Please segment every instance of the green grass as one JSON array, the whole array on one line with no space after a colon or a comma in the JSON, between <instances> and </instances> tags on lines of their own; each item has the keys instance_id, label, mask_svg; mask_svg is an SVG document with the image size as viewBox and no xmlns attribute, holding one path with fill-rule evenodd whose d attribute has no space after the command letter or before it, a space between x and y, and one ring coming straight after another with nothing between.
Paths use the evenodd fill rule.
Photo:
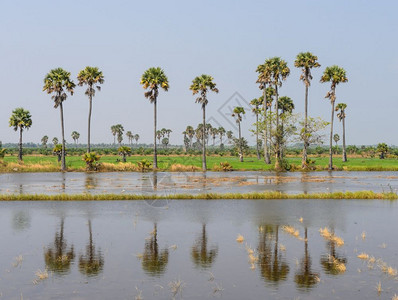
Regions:
<instances>
[{"instance_id":1,"label":"green grass","mask_svg":"<svg viewBox=\"0 0 398 300\"><path fill-rule=\"evenodd\" d=\"M24 158L24 166L19 167L15 165L17 162L17 156L5 156L3 165L0 161L0 172L14 172L12 171L24 172L57 171L60 167L55 156L26 155ZM343 163L340 156L336 156L333 160L336 170L359 171L398 171L398 160L396 159L360 158L349 158L347 163ZM258 161L256 157L245 157L244 162L241 163L237 157L231 157L209 156L207 159L208 170L212 170L215 166L219 166L221 162L229 162L232 166L234 170L258 170L260 171L273 170L273 164L267 166L262 160ZM173 164L189 165L201 168L201 156L180 156L158 156L158 166L160 170L169 170ZM85 171L85 164L81 156L67 156L66 163L69 171ZM327 170L328 164L328 157L311 157L315 162L314 166L316 170ZM292 171L301 171L301 157L288 158L289 163L293 165ZM100 163L122 164L116 160L121 158L117 156L101 156ZM132 156L127 158L127 162L135 164L139 161L146 159L152 162L152 156ZM9 166L5 166L8 162Z\"/></svg>"},{"instance_id":2,"label":"green grass","mask_svg":"<svg viewBox=\"0 0 398 300\"><path fill-rule=\"evenodd\" d=\"M376 193L372 191L358 191L356 192L345 192L323 193L297 194L289 194L278 192L248 193L233 193L219 194L215 193L197 194L198 195L191 194L157 195L116 194L58 194L54 195L36 194L24 194L20 195L6 194L0 195L0 201L95 201L126 200L145 200L168 199L182 200L197 199L204 199L208 200L215 199L380 199L393 200L398 199L398 195L394 193Z\"/></svg>"}]
</instances>

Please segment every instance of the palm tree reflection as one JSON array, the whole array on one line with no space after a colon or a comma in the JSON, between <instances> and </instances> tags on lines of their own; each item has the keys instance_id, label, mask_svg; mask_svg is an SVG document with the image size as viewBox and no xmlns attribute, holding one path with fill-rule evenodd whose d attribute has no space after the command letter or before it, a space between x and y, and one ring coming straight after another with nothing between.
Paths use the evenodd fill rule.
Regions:
<instances>
[{"instance_id":1,"label":"palm tree reflection","mask_svg":"<svg viewBox=\"0 0 398 300\"><path fill-rule=\"evenodd\" d=\"M308 240L307 227L305 227L304 250L304 256L300 264L300 268L296 274L295 275L295 281L298 288L302 289L309 290L315 285L319 282L319 274L312 271L311 266L312 263L311 258L309 254L308 247Z\"/></svg>"},{"instance_id":2,"label":"palm tree reflection","mask_svg":"<svg viewBox=\"0 0 398 300\"><path fill-rule=\"evenodd\" d=\"M56 232L54 240L53 246L48 247L44 254L46 267L49 270L59 274L63 274L69 271L71 263L75 256L73 244L68 250L66 239L64 237L64 218L62 217L61 219L60 232Z\"/></svg>"},{"instance_id":3,"label":"palm tree reflection","mask_svg":"<svg viewBox=\"0 0 398 300\"><path fill-rule=\"evenodd\" d=\"M191 249L191 253L192 259L196 266L201 267L205 269L210 268L216 257L218 253L218 247L213 247L209 249L208 248L208 240L206 230L206 224L202 224L202 231L201 235L195 242Z\"/></svg>"},{"instance_id":4,"label":"palm tree reflection","mask_svg":"<svg viewBox=\"0 0 398 300\"><path fill-rule=\"evenodd\" d=\"M277 285L281 281L286 280L290 269L283 256L279 248L279 227L277 224L275 227L271 225L263 225L259 227L260 234L259 235L259 246L258 244L259 259L258 261L262 278L267 282Z\"/></svg>"},{"instance_id":5,"label":"palm tree reflection","mask_svg":"<svg viewBox=\"0 0 398 300\"><path fill-rule=\"evenodd\" d=\"M142 259L142 267L145 272L149 275L154 276L158 276L164 273L168 262L169 250L166 248L162 250L160 252L157 239L157 225L155 222L153 233L152 231L151 236L145 243L145 247Z\"/></svg>"},{"instance_id":6,"label":"palm tree reflection","mask_svg":"<svg viewBox=\"0 0 398 300\"><path fill-rule=\"evenodd\" d=\"M85 255L80 255L79 260L79 271L83 274L87 276L95 276L99 274L103 270L104 260L103 256L100 250L97 253L95 247L93 240L92 231L91 221L90 218L88 222L89 232L89 242L86 247L86 251Z\"/></svg>"}]
</instances>

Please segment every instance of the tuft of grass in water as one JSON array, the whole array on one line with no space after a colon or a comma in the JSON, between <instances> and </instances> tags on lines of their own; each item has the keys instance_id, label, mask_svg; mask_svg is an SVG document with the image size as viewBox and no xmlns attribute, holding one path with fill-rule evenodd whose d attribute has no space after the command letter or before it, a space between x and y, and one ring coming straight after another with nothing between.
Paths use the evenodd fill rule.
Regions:
<instances>
[{"instance_id":1,"label":"tuft of grass in water","mask_svg":"<svg viewBox=\"0 0 398 300\"><path fill-rule=\"evenodd\" d=\"M169 283L169 287L173 296L172 295L173 300L179 293L181 298L182 298L182 290L185 285L186 284L179 279L178 280L172 281Z\"/></svg>"},{"instance_id":2,"label":"tuft of grass in water","mask_svg":"<svg viewBox=\"0 0 398 300\"><path fill-rule=\"evenodd\" d=\"M41 281L47 279L49 275L48 274L47 269L46 269L42 271L39 269L38 269L35 274L36 275L36 279L33 280L34 285L35 284L37 284Z\"/></svg>"},{"instance_id":3,"label":"tuft of grass in water","mask_svg":"<svg viewBox=\"0 0 398 300\"><path fill-rule=\"evenodd\" d=\"M357 256L358 258L364 260L368 260L369 259L369 255L365 253L361 252L363 253L361 253L358 255Z\"/></svg>"},{"instance_id":4,"label":"tuft of grass in water","mask_svg":"<svg viewBox=\"0 0 398 300\"><path fill-rule=\"evenodd\" d=\"M15 268L22 265L23 260L23 256L22 255L18 255L20 256L15 257L15 262L12 264L14 268Z\"/></svg>"},{"instance_id":5,"label":"tuft of grass in water","mask_svg":"<svg viewBox=\"0 0 398 300\"><path fill-rule=\"evenodd\" d=\"M398 300L398 295L397 294L394 294L393 298L392 296L392 300Z\"/></svg>"},{"instance_id":6,"label":"tuft of grass in water","mask_svg":"<svg viewBox=\"0 0 398 300\"><path fill-rule=\"evenodd\" d=\"M325 228L321 228L319 231L321 236L325 238L325 239L333 242L339 247L343 246L344 244L344 240L341 238L335 235L334 233L330 232L328 228L326 226Z\"/></svg>"},{"instance_id":7,"label":"tuft of grass in water","mask_svg":"<svg viewBox=\"0 0 398 300\"><path fill-rule=\"evenodd\" d=\"M244 237L242 235L238 234L236 241L239 243L243 243L244 239Z\"/></svg>"},{"instance_id":8,"label":"tuft of grass in water","mask_svg":"<svg viewBox=\"0 0 398 300\"><path fill-rule=\"evenodd\" d=\"M297 238L299 238L299 231L295 228L292 226L288 225L284 225L283 227L282 225L282 230L287 233Z\"/></svg>"},{"instance_id":9,"label":"tuft of grass in water","mask_svg":"<svg viewBox=\"0 0 398 300\"><path fill-rule=\"evenodd\" d=\"M366 238L366 233L364 230L361 235L362 240L365 240Z\"/></svg>"},{"instance_id":10,"label":"tuft of grass in water","mask_svg":"<svg viewBox=\"0 0 398 300\"><path fill-rule=\"evenodd\" d=\"M138 169L137 165L129 162L124 163L120 163L122 162L116 164L103 162L104 163L101 163L100 171L103 172L114 172L133 171L138 171Z\"/></svg>"},{"instance_id":11,"label":"tuft of grass in water","mask_svg":"<svg viewBox=\"0 0 398 300\"><path fill-rule=\"evenodd\" d=\"M216 193L194 194L181 194L159 195L154 194L150 195L134 194L91 194L87 193L79 194L57 194L53 195L45 194L0 194L0 201L33 201L37 200L44 201L52 201L56 200L63 201L78 201L103 200L107 201L114 200L148 200L171 199L179 200L186 199L201 199L205 200L220 199L247 199L251 200L262 199L275 199L279 200L288 199L349 199L362 199L360 200L377 199L394 200L398 199L398 195L394 193L376 193L372 191L343 192L325 193L299 194L289 194L273 191L265 191L267 192L243 193Z\"/></svg>"},{"instance_id":12,"label":"tuft of grass in water","mask_svg":"<svg viewBox=\"0 0 398 300\"><path fill-rule=\"evenodd\" d=\"M381 282L380 282L376 285L376 289L379 295L380 295L383 290L382 289Z\"/></svg>"}]
</instances>

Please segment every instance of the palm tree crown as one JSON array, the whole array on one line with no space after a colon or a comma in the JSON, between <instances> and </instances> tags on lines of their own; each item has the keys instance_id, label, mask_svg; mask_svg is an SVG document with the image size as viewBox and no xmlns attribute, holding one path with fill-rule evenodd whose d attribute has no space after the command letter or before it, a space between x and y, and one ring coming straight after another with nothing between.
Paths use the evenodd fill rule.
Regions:
<instances>
[{"instance_id":1,"label":"palm tree crown","mask_svg":"<svg viewBox=\"0 0 398 300\"><path fill-rule=\"evenodd\" d=\"M196 98L196 102L202 104L202 106L206 106L208 104L207 95L206 97L208 90L212 91L216 93L220 92L219 91L216 87L216 83L214 83L214 79L212 76L203 74L202 75L197 77L193 80L191 85L189 89L193 92L193 95L200 93L200 94L201 95Z\"/></svg>"},{"instance_id":2,"label":"palm tree crown","mask_svg":"<svg viewBox=\"0 0 398 300\"><path fill-rule=\"evenodd\" d=\"M32 123L31 115L29 111L22 108L17 108L12 111L12 114L9 120L9 126L13 128L15 132L19 129L23 130L24 129L28 129L31 127Z\"/></svg>"},{"instance_id":3,"label":"palm tree crown","mask_svg":"<svg viewBox=\"0 0 398 300\"><path fill-rule=\"evenodd\" d=\"M73 95L75 84L70 78L70 73L61 68L57 68L53 69L45 76L44 81L43 91L45 91L49 94L53 93L55 94L51 97L54 102L54 108L58 107L60 103L66 100L67 96L66 91Z\"/></svg>"},{"instance_id":4,"label":"palm tree crown","mask_svg":"<svg viewBox=\"0 0 398 300\"><path fill-rule=\"evenodd\" d=\"M145 93L145 97L149 99L152 104L156 99L157 99L159 87L163 89L164 91L168 91L169 87L169 84L168 79L163 70L159 67L152 67L145 71L141 78L140 84L143 85L144 90L145 89L150 89Z\"/></svg>"},{"instance_id":5,"label":"palm tree crown","mask_svg":"<svg viewBox=\"0 0 398 300\"><path fill-rule=\"evenodd\" d=\"M317 61L318 57L310 52L302 52L297 55L294 65L294 66L302 69L302 73L300 76L300 80L302 80L307 87L310 86L310 81L312 80L311 69L313 68L317 68L321 66Z\"/></svg>"},{"instance_id":6,"label":"palm tree crown","mask_svg":"<svg viewBox=\"0 0 398 300\"><path fill-rule=\"evenodd\" d=\"M92 97L90 96L95 96L95 89L96 87L99 92L102 88L98 85L104 83L104 77L102 71L99 70L98 67L93 67L87 66L87 67L79 72L77 77L79 86L87 85L88 87L85 93L87 96Z\"/></svg>"},{"instance_id":7,"label":"palm tree crown","mask_svg":"<svg viewBox=\"0 0 398 300\"><path fill-rule=\"evenodd\" d=\"M339 111L340 109L340 111L337 115L338 119L341 121L346 117L345 112L345 110L347 106L347 104L343 103L338 103L336 106L335 111Z\"/></svg>"}]
</instances>

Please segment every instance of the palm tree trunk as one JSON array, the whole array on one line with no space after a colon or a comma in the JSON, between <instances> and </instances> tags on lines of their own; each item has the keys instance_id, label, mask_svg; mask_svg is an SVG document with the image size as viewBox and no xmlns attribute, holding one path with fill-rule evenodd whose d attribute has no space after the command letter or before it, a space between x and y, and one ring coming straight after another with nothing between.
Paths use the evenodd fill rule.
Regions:
<instances>
[{"instance_id":1,"label":"palm tree trunk","mask_svg":"<svg viewBox=\"0 0 398 300\"><path fill-rule=\"evenodd\" d=\"M157 100L155 97L154 104L154 152L153 165L153 169L155 170L158 168L157 163L157 145L156 141L157 125Z\"/></svg>"},{"instance_id":2,"label":"palm tree trunk","mask_svg":"<svg viewBox=\"0 0 398 300\"><path fill-rule=\"evenodd\" d=\"M308 139L307 135L308 121L308 87L306 84L305 93L305 111L304 130L304 137L305 135L303 152L302 161L302 167L303 169L307 168L307 147L309 146L308 143L307 139Z\"/></svg>"},{"instance_id":3,"label":"palm tree trunk","mask_svg":"<svg viewBox=\"0 0 398 300\"><path fill-rule=\"evenodd\" d=\"M330 139L329 156L329 170L333 170L333 155L332 148L333 134L333 130L334 114L334 110L335 102L333 99L332 103L331 120L330 135ZM333 92L334 94L334 91Z\"/></svg>"},{"instance_id":4,"label":"palm tree trunk","mask_svg":"<svg viewBox=\"0 0 398 300\"><path fill-rule=\"evenodd\" d=\"M65 153L65 143L64 126L63 110L63 106L61 101L60 104L60 109L61 123L62 139L62 143L61 160L61 170L64 171L66 170Z\"/></svg>"},{"instance_id":5,"label":"palm tree trunk","mask_svg":"<svg viewBox=\"0 0 398 300\"><path fill-rule=\"evenodd\" d=\"M22 133L23 129L21 128L20 127L20 132L19 145L19 149L18 160L21 161L22 161L22 151L23 153L22 148Z\"/></svg>"},{"instance_id":6,"label":"palm tree trunk","mask_svg":"<svg viewBox=\"0 0 398 300\"><path fill-rule=\"evenodd\" d=\"M92 95L90 95L89 100L89 109L88 126L88 137L87 152L89 153L91 150L90 143L90 139L91 123L92 106ZM91 87L90 85L90 89L91 91Z\"/></svg>"},{"instance_id":7,"label":"palm tree trunk","mask_svg":"<svg viewBox=\"0 0 398 300\"><path fill-rule=\"evenodd\" d=\"M345 137L345 116L342 121L343 123L343 162L347 162L346 148Z\"/></svg>"},{"instance_id":8,"label":"palm tree trunk","mask_svg":"<svg viewBox=\"0 0 398 300\"><path fill-rule=\"evenodd\" d=\"M239 150L240 162L243 162L243 156L242 145L241 130L241 125L239 120L238 124L239 134ZM239 119L239 116L238 117Z\"/></svg>"},{"instance_id":9,"label":"palm tree trunk","mask_svg":"<svg viewBox=\"0 0 398 300\"><path fill-rule=\"evenodd\" d=\"M276 101L275 105L276 117L276 127L275 142L276 140L275 147L275 160L276 158L275 165L275 170L280 170L281 168L281 164L280 145L280 139L279 120L279 116L278 109L279 111L278 102L278 87L276 83L275 86L275 95Z\"/></svg>"},{"instance_id":10,"label":"palm tree trunk","mask_svg":"<svg viewBox=\"0 0 398 300\"><path fill-rule=\"evenodd\" d=\"M270 105L269 110L269 117L268 138L268 152L267 154L269 158L269 164L271 164L271 159L270 159L272 151L272 105Z\"/></svg>"},{"instance_id":11,"label":"palm tree trunk","mask_svg":"<svg viewBox=\"0 0 398 300\"><path fill-rule=\"evenodd\" d=\"M202 104L203 115L203 119L202 140L202 170L205 171L207 170L206 157L206 148L205 139L206 127L205 110L205 104Z\"/></svg>"},{"instance_id":12,"label":"palm tree trunk","mask_svg":"<svg viewBox=\"0 0 398 300\"><path fill-rule=\"evenodd\" d=\"M266 87L264 84L263 95L263 101L264 119L264 159L266 164L270 164L271 163L269 155L268 143L268 139L267 120L267 112L266 93Z\"/></svg>"},{"instance_id":13,"label":"palm tree trunk","mask_svg":"<svg viewBox=\"0 0 398 300\"><path fill-rule=\"evenodd\" d=\"M256 106L256 145L257 159L260 160L261 158L259 148L258 130L258 106Z\"/></svg>"}]
</instances>

